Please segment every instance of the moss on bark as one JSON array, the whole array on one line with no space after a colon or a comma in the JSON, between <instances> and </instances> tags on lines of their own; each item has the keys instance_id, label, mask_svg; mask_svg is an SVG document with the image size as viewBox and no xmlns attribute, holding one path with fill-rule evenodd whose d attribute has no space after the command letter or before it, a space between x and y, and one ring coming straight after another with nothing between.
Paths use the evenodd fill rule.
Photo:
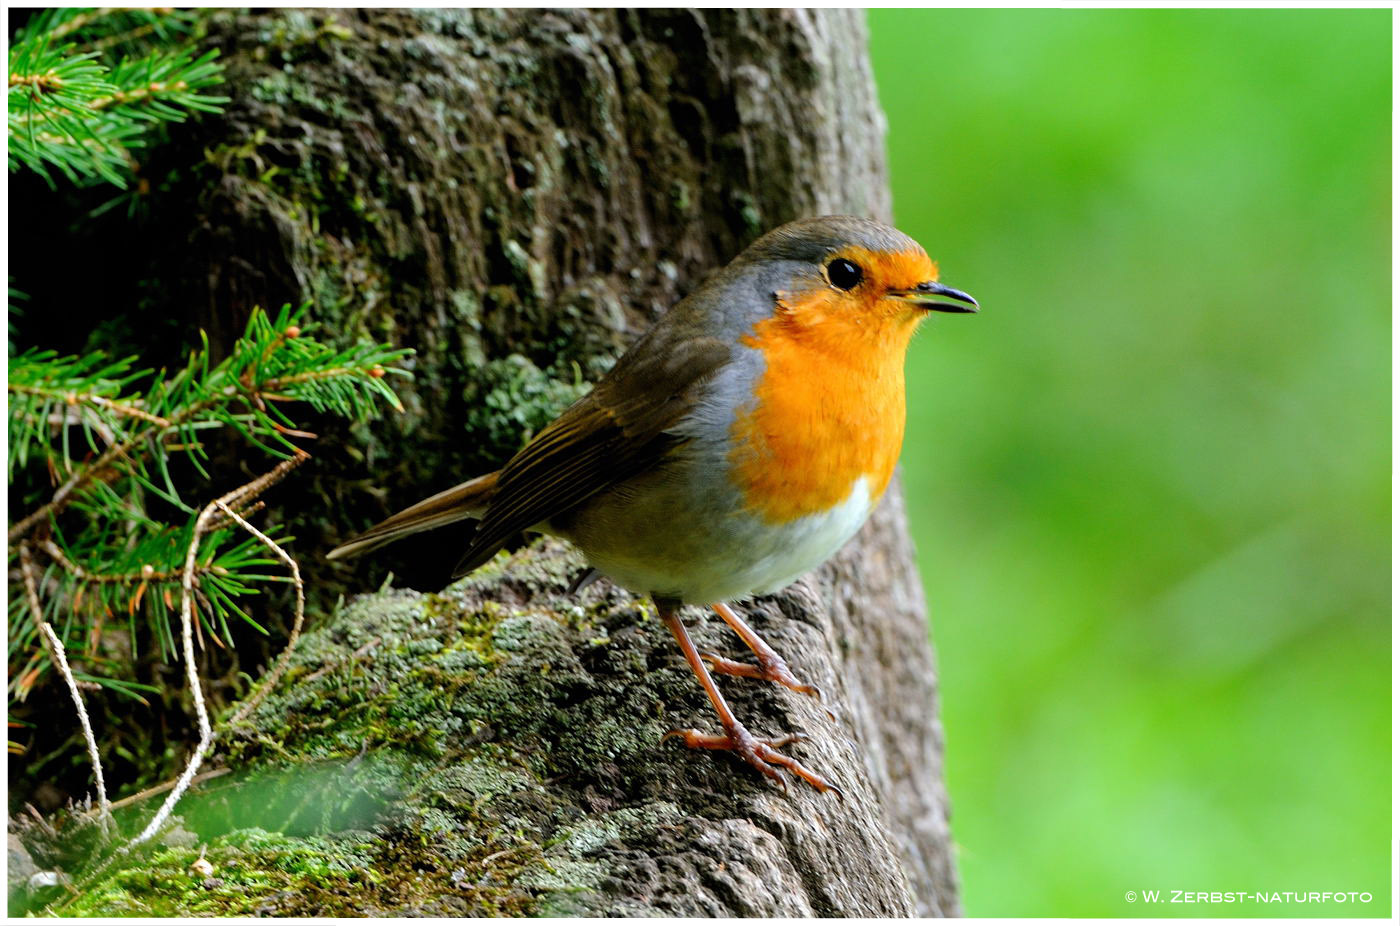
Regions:
<instances>
[{"instance_id":1,"label":"moss on bark","mask_svg":"<svg viewBox=\"0 0 1400 926\"><path fill-rule=\"evenodd\" d=\"M703 697L649 605L602 582L577 599L565 594L582 561L559 542L542 540L436 595L390 590L357 599L301 641L284 682L220 744L217 762L238 771L208 782L186 798L163 844L103 863L71 854L73 846L94 847L95 832L36 856L73 874L78 892L47 909L68 915L472 915L529 914L656 915L734 912L735 896L756 915L819 911L822 896L803 886L797 859L782 847L788 798L727 756L691 752L661 736L674 725L712 726ZM838 728L804 699L747 680L734 685L735 705L765 719L799 721L816 743L829 745ZM834 798L803 794L825 826L844 830L860 819ZM700 645L732 652L733 637L707 620L695 632ZM867 788L855 766L829 771L857 800ZM784 891L725 889L726 878L752 888L769 866ZM834 757L798 744L795 753L816 766L828 766ZM155 800L122 817L123 828L133 833ZM728 845L731 872L698 846ZM752 822L754 801L780 811L769 821ZM874 840L886 866L898 866L888 842ZM867 912L904 913L877 903ZM907 884L892 899L908 903ZM202 856L213 872L193 868Z\"/></svg>"}]
</instances>

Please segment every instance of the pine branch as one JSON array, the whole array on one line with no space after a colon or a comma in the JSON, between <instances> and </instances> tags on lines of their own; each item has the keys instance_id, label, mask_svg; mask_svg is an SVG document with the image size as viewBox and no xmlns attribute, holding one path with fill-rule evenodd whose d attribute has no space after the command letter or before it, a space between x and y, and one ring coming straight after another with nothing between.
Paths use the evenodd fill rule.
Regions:
<instances>
[{"instance_id":1,"label":"pine branch","mask_svg":"<svg viewBox=\"0 0 1400 926\"><path fill-rule=\"evenodd\" d=\"M309 338L295 322L305 312L284 307L274 322L258 309L253 312L246 331L224 363L208 370L208 347L193 353L185 369L166 379L158 378L146 395L121 392L147 371L131 372L131 358L108 364L100 353L58 359L50 352L28 353L16 359L11 372L10 475L38 448L52 456L54 408L87 404L107 414L79 420L89 447L100 455L92 462L73 465L70 459L62 460L70 475L46 503L9 528L9 539L12 544L58 513L95 482L127 474L150 482L148 472L131 461L138 452L143 456L176 442L195 460L203 456L203 446L194 433L211 427L230 426L273 455L284 456L297 448L288 439L291 421L269 407L268 402L305 401L318 411L354 418L372 413L376 399L402 410L397 398L384 381L386 373L404 373L389 366L408 352L368 343L338 350ZM99 452L98 438L108 445Z\"/></svg>"},{"instance_id":2,"label":"pine branch","mask_svg":"<svg viewBox=\"0 0 1400 926\"><path fill-rule=\"evenodd\" d=\"M165 659L173 657L178 646L169 629L183 575L182 560L197 534L196 593L202 604L195 633L217 645L232 645L231 618L263 630L239 601L269 582L289 581L265 568L283 561L279 539L260 533L238 541L247 514L219 515L199 527L199 513L186 504L169 465L171 454L183 456L201 472L207 456L201 433L231 429L275 458L300 458L305 452L294 441L315 436L296 428L285 407L299 400L320 411L355 418L371 417L382 403L401 407L385 380L407 352L369 343L338 349L315 339L313 326L302 325L305 310L286 306L274 318L257 309L225 360L211 366L208 343L191 352L184 366L170 374L139 368L133 357L112 361L99 351L79 357L58 357L52 352L29 351L13 359L8 389L11 401L9 466L11 478L38 460L53 476L58 488L9 528L11 547L27 542L50 562L43 581L45 604L53 609L61 601L79 638L90 662L103 665L98 644L109 619L124 614L129 622L144 612ZM35 646L35 625L26 611L11 612L11 668ZM51 665L42 656L12 674L12 694L22 699ZM148 515L143 497L159 498L189 514L184 524L170 525ZM121 680L96 675L99 684L116 685Z\"/></svg>"},{"instance_id":3,"label":"pine branch","mask_svg":"<svg viewBox=\"0 0 1400 926\"><path fill-rule=\"evenodd\" d=\"M75 183L105 181L125 189L135 162L131 151L146 144L155 124L183 121L191 112L216 112L228 98L204 92L222 81L215 50L199 53L187 35L193 14L164 10L101 10L72 8L41 13L16 34L10 48L8 98L9 164L12 172L24 165L53 183L50 166ZM165 39L164 44L146 48L136 41L150 34ZM120 48L129 52L110 62L109 56Z\"/></svg>"}]
</instances>

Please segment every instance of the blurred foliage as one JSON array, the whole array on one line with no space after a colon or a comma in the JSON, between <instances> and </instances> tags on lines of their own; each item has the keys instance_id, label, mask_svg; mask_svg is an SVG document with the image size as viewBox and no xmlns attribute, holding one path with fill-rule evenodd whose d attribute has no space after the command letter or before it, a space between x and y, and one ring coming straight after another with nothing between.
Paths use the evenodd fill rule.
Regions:
<instances>
[{"instance_id":1,"label":"blurred foliage","mask_svg":"<svg viewBox=\"0 0 1400 926\"><path fill-rule=\"evenodd\" d=\"M1387 11L936 11L872 11L872 53L888 130L896 219L942 263L944 281L973 293L985 307L978 317L933 318L912 350L904 473L939 656L953 820L969 915L1388 916L1390 907L1390 220L1391 13ZM1372 904L1132 904L1124 895L1145 890L1371 891Z\"/></svg>"}]
</instances>

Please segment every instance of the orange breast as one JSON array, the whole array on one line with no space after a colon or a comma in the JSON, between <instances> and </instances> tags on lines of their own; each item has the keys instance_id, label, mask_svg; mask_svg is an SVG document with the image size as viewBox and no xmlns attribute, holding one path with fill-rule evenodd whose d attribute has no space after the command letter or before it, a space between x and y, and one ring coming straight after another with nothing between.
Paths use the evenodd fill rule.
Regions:
<instances>
[{"instance_id":1,"label":"orange breast","mask_svg":"<svg viewBox=\"0 0 1400 926\"><path fill-rule=\"evenodd\" d=\"M908 341L918 321L912 316L880 319L844 312L834 298L818 293L801 295L801 307L784 306L774 317L760 322L742 342L763 352L767 367L756 388L755 403L735 421L730 457L734 475L750 510L774 524L829 510L848 498L855 480L865 476L872 500L885 490L900 453L905 422L903 360Z\"/></svg>"}]
</instances>

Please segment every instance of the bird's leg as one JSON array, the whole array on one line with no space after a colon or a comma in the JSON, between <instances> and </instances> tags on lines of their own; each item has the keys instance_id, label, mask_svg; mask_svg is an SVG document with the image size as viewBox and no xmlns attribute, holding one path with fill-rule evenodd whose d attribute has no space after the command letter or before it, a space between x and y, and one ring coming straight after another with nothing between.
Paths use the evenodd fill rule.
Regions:
<instances>
[{"instance_id":1,"label":"bird's leg","mask_svg":"<svg viewBox=\"0 0 1400 926\"><path fill-rule=\"evenodd\" d=\"M679 603L658 601L657 605L663 621L672 633L719 717L724 733L719 735L705 734L693 729L671 730L662 740L675 736L681 739L687 747L732 751L750 765L786 789L786 781L782 769L789 770L819 790L841 792L823 778L777 750L803 739L800 735L791 735L776 739L759 738L754 736L742 725L729 707L706 668L704 662L678 617Z\"/></svg>"},{"instance_id":2,"label":"bird's leg","mask_svg":"<svg viewBox=\"0 0 1400 926\"><path fill-rule=\"evenodd\" d=\"M791 672L784 659L771 648L730 606L723 602L713 604L712 608L738 635L753 652L757 660L757 665L731 660L710 652L701 653L701 657L707 661L711 670L717 674L762 679L780 684L794 691L816 697L819 701L823 699L821 690L817 686L800 683Z\"/></svg>"}]
</instances>

